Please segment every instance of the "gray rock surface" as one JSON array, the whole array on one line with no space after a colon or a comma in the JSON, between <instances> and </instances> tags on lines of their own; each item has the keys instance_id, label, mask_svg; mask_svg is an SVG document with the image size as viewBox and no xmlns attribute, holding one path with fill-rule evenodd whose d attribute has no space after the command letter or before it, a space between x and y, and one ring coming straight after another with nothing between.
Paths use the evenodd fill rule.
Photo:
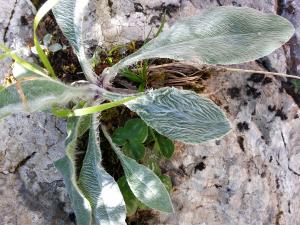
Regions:
<instances>
[{"instance_id":1,"label":"gray rock surface","mask_svg":"<svg viewBox=\"0 0 300 225\"><path fill-rule=\"evenodd\" d=\"M65 126L64 122L46 113L36 113L32 114L20 114L11 116L6 118L0 122L0 221L0 225L14 225L18 224L31 225L58 224L70 224L68 214L63 210L68 208L64 186L60 175L54 167L53 161L63 156L64 152ZM19 49L32 43L32 25L35 10L30 1L20 0L0 0L1 13L0 16L0 43L4 43L13 49ZM2 80L6 74L10 73L11 59L0 61L0 76Z\"/></svg>"},{"instance_id":2,"label":"gray rock surface","mask_svg":"<svg viewBox=\"0 0 300 225\"><path fill-rule=\"evenodd\" d=\"M221 140L212 141L199 145L189 146L178 143L175 157L164 165L175 184L172 196L176 213L171 215L157 214L156 224L185 225L296 225L300 224L300 137L299 133L300 119L299 107L292 97L288 95L282 87L282 80L274 77L267 77L254 83L249 74L215 74L206 83L205 93L225 110L232 123L233 131ZM60 174L53 168L53 161L61 157L64 151L63 143L65 136L64 122L44 113L37 113L30 116L24 114L10 117L0 123L0 225L33 224L71 224L68 214L70 209ZM126 0L102 1L92 0L86 16L85 41L87 46L96 45L109 46L147 37L150 32L155 33L165 10L167 15L166 29L181 17L195 14L206 8L222 5L248 6L267 12L277 12L292 21L297 29L295 37L286 45L264 60L272 62L266 68L255 62L246 64L239 67L261 70L267 69L296 74L299 70L300 4L298 0L281 1L271 0L155 0L151 1L141 0ZM0 40L14 49L27 45L31 38L34 9L28 0L0 0L1 13L0 18ZM0 74L2 78L9 69L9 60L0 63ZM20 20L21 16L27 17L28 25L22 25Z\"/></svg>"}]
</instances>

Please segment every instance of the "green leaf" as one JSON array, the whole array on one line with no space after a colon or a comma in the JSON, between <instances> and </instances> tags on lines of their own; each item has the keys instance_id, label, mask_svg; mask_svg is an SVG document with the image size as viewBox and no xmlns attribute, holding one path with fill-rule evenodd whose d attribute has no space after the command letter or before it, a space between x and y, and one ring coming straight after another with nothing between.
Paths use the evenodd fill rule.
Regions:
<instances>
[{"instance_id":1,"label":"green leaf","mask_svg":"<svg viewBox=\"0 0 300 225\"><path fill-rule=\"evenodd\" d=\"M138 83L142 83L143 81L143 79L142 78L137 75L139 74L137 74L130 69L129 68L125 68L121 70L120 73L123 77L125 77L131 81L134 82Z\"/></svg>"},{"instance_id":2,"label":"green leaf","mask_svg":"<svg viewBox=\"0 0 300 225\"><path fill-rule=\"evenodd\" d=\"M57 117L64 118L69 117L72 113L73 112L69 109L67 108L63 108L55 107L55 106L51 108L51 113Z\"/></svg>"},{"instance_id":3,"label":"green leaf","mask_svg":"<svg viewBox=\"0 0 300 225\"><path fill-rule=\"evenodd\" d=\"M148 128L145 122L138 118L134 118L136 119L131 119L126 122L124 126L116 129L113 135L113 142L119 145L124 145L129 141L133 142L142 143L147 139L148 135Z\"/></svg>"},{"instance_id":4,"label":"green leaf","mask_svg":"<svg viewBox=\"0 0 300 225\"><path fill-rule=\"evenodd\" d=\"M114 142L115 143L122 146L125 145L130 135L127 132L126 128L122 127L120 127L116 129L113 134L112 138Z\"/></svg>"},{"instance_id":5,"label":"green leaf","mask_svg":"<svg viewBox=\"0 0 300 225\"><path fill-rule=\"evenodd\" d=\"M65 85L61 82L45 78L32 76L31 78L25 78L20 80L14 84L7 87L0 92L0 118L4 117L13 113L21 112L26 111L32 112L33 111L45 109L49 107L54 104L65 104L72 100L76 98L90 98L93 96L93 92L87 87L72 87Z\"/></svg>"},{"instance_id":6,"label":"green leaf","mask_svg":"<svg viewBox=\"0 0 300 225\"><path fill-rule=\"evenodd\" d=\"M165 186L169 193L170 191L171 193L172 187L172 182L170 177L166 175L159 175L159 177L162 182Z\"/></svg>"},{"instance_id":7,"label":"green leaf","mask_svg":"<svg viewBox=\"0 0 300 225\"><path fill-rule=\"evenodd\" d=\"M59 160L55 162L56 168L62 173L65 185L69 195L74 213L75 211L77 225L91 225L92 220L92 216L91 212L92 212L91 206L88 200L84 196L77 184L76 178L75 157L76 148L77 146L78 132L82 118L80 117L72 117L69 121L67 128L68 130L68 136L66 142L66 156Z\"/></svg>"},{"instance_id":8,"label":"green leaf","mask_svg":"<svg viewBox=\"0 0 300 225\"><path fill-rule=\"evenodd\" d=\"M157 161L158 160L151 159L147 161L147 167L151 170L157 175L160 176L161 174L161 170L159 165Z\"/></svg>"},{"instance_id":9,"label":"green leaf","mask_svg":"<svg viewBox=\"0 0 300 225\"><path fill-rule=\"evenodd\" d=\"M82 27L84 12L85 9L88 4L89 0L61 0L52 10L56 20L60 28L65 36L69 41L78 57L80 63L87 79L95 84L97 81L97 75L94 73L90 63L85 54L84 49L82 42Z\"/></svg>"},{"instance_id":10,"label":"green leaf","mask_svg":"<svg viewBox=\"0 0 300 225\"><path fill-rule=\"evenodd\" d=\"M128 157L123 154L119 148L115 145L104 127L102 126L103 133L109 142L119 158L123 168L126 178L128 184L131 190L136 197L144 204L149 207L160 211L169 213L173 212L173 209L170 197L165 187L160 180L151 170L146 167L142 165L137 163L135 160Z\"/></svg>"},{"instance_id":11,"label":"green leaf","mask_svg":"<svg viewBox=\"0 0 300 225\"><path fill-rule=\"evenodd\" d=\"M138 118L134 119L131 119L127 121L124 127L126 131L128 134L128 139L133 141L142 143L147 139L148 133L148 128L145 122L142 120Z\"/></svg>"},{"instance_id":12,"label":"green leaf","mask_svg":"<svg viewBox=\"0 0 300 225\"><path fill-rule=\"evenodd\" d=\"M123 177L119 178L118 183L120 189L124 198L126 205L127 216L131 216L135 214L136 210L138 209L139 203L139 202L130 189L130 188L127 183L125 176L121 176Z\"/></svg>"},{"instance_id":13,"label":"green leaf","mask_svg":"<svg viewBox=\"0 0 300 225\"><path fill-rule=\"evenodd\" d=\"M101 151L97 142L96 133L95 129L97 126L90 129L89 139L87 151L84 159L82 168L80 173L79 182L79 186L85 196L89 201L92 207L92 213L94 221L96 225L126 225L125 218L126 220L126 212L125 203L119 188L117 184L111 176L105 171L101 165Z\"/></svg>"},{"instance_id":14,"label":"green leaf","mask_svg":"<svg viewBox=\"0 0 300 225\"><path fill-rule=\"evenodd\" d=\"M124 103L128 108L135 112L151 127L163 135L173 140L176 140L187 143L200 143L209 140L219 138L228 133L231 128L230 124L225 115L219 107L210 100L200 96L194 92L172 88L163 88L155 90L151 90L139 97L131 101ZM120 98L124 97L124 95L113 94L109 92L102 93L106 99L117 100Z\"/></svg>"},{"instance_id":15,"label":"green leaf","mask_svg":"<svg viewBox=\"0 0 300 225\"><path fill-rule=\"evenodd\" d=\"M35 47L42 62L45 67L48 71L50 73L51 77L56 78L56 76L54 71L49 61L40 44L38 39L36 31L38 27L38 25L42 18L50 11L53 6L57 4L60 0L49 0L44 4L43 4L41 8L38 11L35 17L34 22L34 26L33 24L34 30L34 41Z\"/></svg>"},{"instance_id":16,"label":"green leaf","mask_svg":"<svg viewBox=\"0 0 300 225\"><path fill-rule=\"evenodd\" d=\"M145 154L145 148L143 144L139 142L131 141L128 142L124 144L126 145L123 146L123 150L127 156L128 155L130 157L135 159L136 160L140 160L144 158Z\"/></svg>"},{"instance_id":17,"label":"green leaf","mask_svg":"<svg viewBox=\"0 0 300 225\"><path fill-rule=\"evenodd\" d=\"M173 212L172 204L170 198L166 189L159 179L151 170L144 166L138 163L134 160L124 155L118 155L120 158L128 184L135 196L144 204L149 207L160 211L169 213Z\"/></svg>"},{"instance_id":18,"label":"green leaf","mask_svg":"<svg viewBox=\"0 0 300 225\"><path fill-rule=\"evenodd\" d=\"M287 20L274 14L266 14L251 8L224 6L204 11L202 14L185 18L175 24L168 30L163 32L156 38L150 41L137 51L119 62L111 68L110 72L115 75L121 69L138 61L149 58L169 58L177 60L188 60L203 64L236 64L254 60L269 54L289 40L294 33L295 30L292 24Z\"/></svg>"},{"instance_id":19,"label":"green leaf","mask_svg":"<svg viewBox=\"0 0 300 225\"><path fill-rule=\"evenodd\" d=\"M165 157L169 159L171 158L174 152L174 145L172 141L168 138L156 132L154 135L155 139L155 143L154 148L159 152Z\"/></svg>"},{"instance_id":20,"label":"green leaf","mask_svg":"<svg viewBox=\"0 0 300 225\"><path fill-rule=\"evenodd\" d=\"M0 60L7 57L11 57L15 62L23 67L27 70L28 70L28 75L31 71L31 75L34 74L42 76L46 78L49 78L44 69L41 67L33 63L28 62L20 57L16 54L17 50L14 50L16 51L11 50L4 45L2 44L0 44L0 49L5 52L3 55L0 55Z\"/></svg>"}]
</instances>

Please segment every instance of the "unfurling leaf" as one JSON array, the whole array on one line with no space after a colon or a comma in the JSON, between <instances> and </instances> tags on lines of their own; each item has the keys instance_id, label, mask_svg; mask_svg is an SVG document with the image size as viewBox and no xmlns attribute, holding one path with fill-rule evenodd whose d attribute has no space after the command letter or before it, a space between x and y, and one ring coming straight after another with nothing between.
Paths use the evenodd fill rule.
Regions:
<instances>
[{"instance_id":1,"label":"unfurling leaf","mask_svg":"<svg viewBox=\"0 0 300 225\"><path fill-rule=\"evenodd\" d=\"M27 77L19 80L15 83L10 85L4 89L0 93L0 118L4 117L13 113L25 111L31 111L29 112L45 109L49 107L53 104L65 104L72 100L76 98L92 98L93 92L87 87L74 87L68 86L58 81L53 80L45 78L32 76L33 77Z\"/></svg>"},{"instance_id":2,"label":"unfurling leaf","mask_svg":"<svg viewBox=\"0 0 300 225\"><path fill-rule=\"evenodd\" d=\"M80 173L79 182L79 186L85 196L89 201L91 205L92 209L92 213L95 225L126 225L125 218L126 220L126 212L125 203L123 197L117 184L111 176L105 171L101 165L101 154L100 149L96 140L96 134L94 126L90 131L88 145L86 154L84 159L82 168Z\"/></svg>"},{"instance_id":3,"label":"unfurling leaf","mask_svg":"<svg viewBox=\"0 0 300 225\"><path fill-rule=\"evenodd\" d=\"M210 100L200 96L193 91L179 90L175 88L160 88L162 89L152 90L133 100L125 103L128 108L135 112L151 127L161 134L171 139L194 144L213 139L219 138L228 133L231 129L230 124L225 115L219 107ZM111 100L117 100L124 96L113 94L106 92L103 96Z\"/></svg>"},{"instance_id":4,"label":"unfurling leaf","mask_svg":"<svg viewBox=\"0 0 300 225\"><path fill-rule=\"evenodd\" d=\"M177 60L188 60L203 64L236 64L254 60L261 57L266 56L289 40L293 34L295 30L292 24L287 20L282 17L276 15L263 13L251 8L225 6L204 11L202 14L182 19L181 21L177 22L168 30L163 32L157 37L145 44L141 49L122 60L111 69L111 73L116 74L119 70L138 61L149 58L169 58Z\"/></svg>"}]
</instances>

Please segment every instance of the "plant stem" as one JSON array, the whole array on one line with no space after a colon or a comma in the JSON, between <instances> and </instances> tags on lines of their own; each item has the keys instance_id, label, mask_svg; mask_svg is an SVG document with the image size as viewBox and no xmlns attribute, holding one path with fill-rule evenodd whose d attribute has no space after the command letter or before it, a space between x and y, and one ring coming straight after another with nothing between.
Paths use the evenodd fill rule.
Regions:
<instances>
[{"instance_id":1,"label":"plant stem","mask_svg":"<svg viewBox=\"0 0 300 225\"><path fill-rule=\"evenodd\" d=\"M135 99L140 96L130 96L117 101L112 102L99 105L95 106L88 107L80 109L75 109L72 115L73 116L81 116L96 113L114 107L121 105L127 102Z\"/></svg>"},{"instance_id":2,"label":"plant stem","mask_svg":"<svg viewBox=\"0 0 300 225\"><path fill-rule=\"evenodd\" d=\"M266 75L271 75L290 78L296 79L300 79L300 77L295 75L290 75L283 73L270 72L266 71L249 70L234 68L222 67L218 67L220 68L226 70L224 71L237 72L252 73L256 73Z\"/></svg>"}]
</instances>

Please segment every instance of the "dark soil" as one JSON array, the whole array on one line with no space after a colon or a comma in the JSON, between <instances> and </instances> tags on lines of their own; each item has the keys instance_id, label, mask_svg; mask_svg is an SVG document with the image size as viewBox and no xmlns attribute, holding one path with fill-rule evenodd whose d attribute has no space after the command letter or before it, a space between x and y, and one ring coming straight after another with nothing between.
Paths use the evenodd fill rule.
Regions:
<instances>
[{"instance_id":1,"label":"dark soil","mask_svg":"<svg viewBox=\"0 0 300 225\"><path fill-rule=\"evenodd\" d=\"M52 13L49 13L46 17L41 23L38 30L38 35L41 39L48 33L53 35L52 39L51 44L58 43L62 45L68 46L68 48L64 50L61 50L55 53L49 53L48 58L55 72L59 79L60 79L64 82L69 83L80 80L84 80L85 78L76 55L74 54L73 50L68 41L63 35L56 22Z\"/></svg>"}]
</instances>

